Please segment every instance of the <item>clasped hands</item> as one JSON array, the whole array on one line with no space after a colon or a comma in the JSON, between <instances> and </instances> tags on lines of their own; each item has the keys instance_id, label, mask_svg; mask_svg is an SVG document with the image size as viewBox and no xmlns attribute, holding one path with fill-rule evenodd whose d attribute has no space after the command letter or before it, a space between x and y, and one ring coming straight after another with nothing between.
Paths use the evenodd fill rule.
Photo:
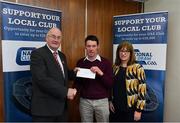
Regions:
<instances>
[{"instance_id":1,"label":"clasped hands","mask_svg":"<svg viewBox=\"0 0 180 123\"><path fill-rule=\"evenodd\" d=\"M78 91L74 88L69 88L68 90L67 97L69 100L73 100L77 92Z\"/></svg>"}]
</instances>

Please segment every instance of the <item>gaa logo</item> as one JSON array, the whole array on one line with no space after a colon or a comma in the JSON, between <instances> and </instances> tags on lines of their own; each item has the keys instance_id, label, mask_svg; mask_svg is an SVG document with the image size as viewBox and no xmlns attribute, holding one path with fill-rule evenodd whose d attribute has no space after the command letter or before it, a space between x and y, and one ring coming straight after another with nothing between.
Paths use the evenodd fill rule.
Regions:
<instances>
[{"instance_id":1,"label":"gaa logo","mask_svg":"<svg viewBox=\"0 0 180 123\"><path fill-rule=\"evenodd\" d=\"M29 65L30 64L30 60L31 52L35 49L37 48L34 47L22 47L18 49L16 59L16 63L19 65Z\"/></svg>"},{"instance_id":2,"label":"gaa logo","mask_svg":"<svg viewBox=\"0 0 180 123\"><path fill-rule=\"evenodd\" d=\"M18 80L13 83L13 93L12 93L14 100L14 102L18 108L19 109L24 112L29 113L30 113L30 107L32 92L32 78L30 77L22 77L24 78L19 78Z\"/></svg>"},{"instance_id":3,"label":"gaa logo","mask_svg":"<svg viewBox=\"0 0 180 123\"><path fill-rule=\"evenodd\" d=\"M135 54L136 58L136 59L140 64L145 65L155 65L153 66L157 65L157 62L152 60L153 55L152 52L140 52L140 50L138 49L134 49Z\"/></svg>"}]
</instances>

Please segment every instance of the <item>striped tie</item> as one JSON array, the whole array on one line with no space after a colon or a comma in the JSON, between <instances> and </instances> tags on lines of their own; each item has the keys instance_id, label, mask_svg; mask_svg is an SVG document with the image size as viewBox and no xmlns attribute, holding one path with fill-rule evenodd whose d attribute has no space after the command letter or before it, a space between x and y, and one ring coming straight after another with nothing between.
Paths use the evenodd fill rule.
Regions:
<instances>
[{"instance_id":1,"label":"striped tie","mask_svg":"<svg viewBox=\"0 0 180 123\"><path fill-rule=\"evenodd\" d=\"M61 70L63 74L64 79L65 77L64 72L62 68L64 66L61 66L58 60L58 56L57 58L58 53L55 51L53 54L54 57L57 63Z\"/></svg>"}]
</instances>

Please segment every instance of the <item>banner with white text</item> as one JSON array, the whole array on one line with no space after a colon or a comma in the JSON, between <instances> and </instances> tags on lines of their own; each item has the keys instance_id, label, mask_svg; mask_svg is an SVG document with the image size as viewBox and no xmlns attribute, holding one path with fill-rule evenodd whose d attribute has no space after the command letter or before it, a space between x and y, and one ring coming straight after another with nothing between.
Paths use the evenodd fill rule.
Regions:
<instances>
[{"instance_id":1,"label":"banner with white text","mask_svg":"<svg viewBox=\"0 0 180 123\"><path fill-rule=\"evenodd\" d=\"M167 32L168 16L168 12L152 12L154 13L132 14L130 15L114 16L113 32L114 36L113 41L113 62L115 59L115 55L117 47L120 42L125 40L130 42L133 44L137 61L141 64L142 64L145 70L147 82L147 89L146 104L145 109L142 114L142 121L145 122L145 121L152 122L162 122L163 120L164 98L164 87L166 67L166 63L167 41Z\"/></svg>"},{"instance_id":2,"label":"banner with white text","mask_svg":"<svg viewBox=\"0 0 180 123\"><path fill-rule=\"evenodd\" d=\"M30 106L31 97L32 93L32 85L30 69L30 57L32 50L45 45L45 36L50 28L55 27L61 28L61 11L25 5L21 4L17 4L9 2L1 2L1 7L2 29L2 53L3 75L4 83L5 115L5 121L10 122L26 122L31 121Z\"/></svg>"}]
</instances>

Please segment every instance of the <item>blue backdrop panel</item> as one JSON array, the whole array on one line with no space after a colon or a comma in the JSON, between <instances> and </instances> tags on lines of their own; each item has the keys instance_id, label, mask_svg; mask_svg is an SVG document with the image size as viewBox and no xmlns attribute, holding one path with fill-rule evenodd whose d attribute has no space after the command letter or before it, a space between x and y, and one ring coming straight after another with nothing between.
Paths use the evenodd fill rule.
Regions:
<instances>
[{"instance_id":1,"label":"blue backdrop panel","mask_svg":"<svg viewBox=\"0 0 180 123\"><path fill-rule=\"evenodd\" d=\"M25 121L31 121L30 108L30 104L32 92L32 85L31 76L29 62L30 64L30 57L32 50L42 46L45 44L45 35L50 28L55 27L61 28L61 11L48 9L37 7L18 4L7 2L0 2L1 7L2 27L2 49L3 69L4 81L5 115L5 121L18 121L16 122Z\"/></svg>"},{"instance_id":2,"label":"blue backdrop panel","mask_svg":"<svg viewBox=\"0 0 180 123\"><path fill-rule=\"evenodd\" d=\"M114 16L113 34L113 59L115 59L115 52L119 43L124 40L126 40L132 43L135 49L136 60L141 64L142 64L145 69L146 76L147 82L147 95L146 100L147 98L145 109L142 114L142 121L155 122L162 122L163 120L164 97L164 87L166 67L166 62L167 40L167 30L168 16L168 12L155 12L151 13L135 14L128 15Z\"/></svg>"}]
</instances>

